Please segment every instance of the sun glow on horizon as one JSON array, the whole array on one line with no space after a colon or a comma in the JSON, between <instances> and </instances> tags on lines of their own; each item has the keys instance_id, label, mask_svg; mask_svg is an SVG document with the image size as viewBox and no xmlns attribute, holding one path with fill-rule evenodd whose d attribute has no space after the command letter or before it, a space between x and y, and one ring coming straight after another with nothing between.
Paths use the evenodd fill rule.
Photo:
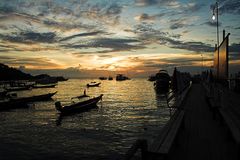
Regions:
<instances>
[{"instance_id":1,"label":"sun glow on horizon","mask_svg":"<svg viewBox=\"0 0 240 160\"><path fill-rule=\"evenodd\" d=\"M212 2L208 1L198 1L190 2L182 0L178 1L133 1L129 2L124 0L120 1L65 1L57 0L46 3L39 2L32 0L25 0L21 1L0 1L1 14L0 37L0 62L14 67L23 66L30 69L65 69L72 68L80 70L92 71L126 71L138 73L147 72L152 72L164 68L171 69L174 67L188 67L189 72L196 71L204 65L208 67L212 66L213 53L216 40L216 27L211 18L212 13L210 9ZM231 1L224 3L232 11L222 10L221 17L221 28L226 28L226 32L231 32L230 51L233 55L230 59L230 64L237 65L238 61L239 46L239 16L237 8L231 8L239 2ZM204 55L202 60L201 54Z\"/></svg>"}]
</instances>

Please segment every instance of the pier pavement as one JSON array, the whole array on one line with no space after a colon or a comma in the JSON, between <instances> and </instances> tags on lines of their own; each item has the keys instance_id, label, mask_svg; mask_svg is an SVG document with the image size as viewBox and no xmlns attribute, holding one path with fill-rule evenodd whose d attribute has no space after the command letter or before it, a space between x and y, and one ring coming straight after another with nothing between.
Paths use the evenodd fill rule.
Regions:
<instances>
[{"instance_id":1,"label":"pier pavement","mask_svg":"<svg viewBox=\"0 0 240 160\"><path fill-rule=\"evenodd\" d=\"M184 129L181 129L177 138L177 143L172 150L169 156L169 159L174 160L181 160L179 159L188 160L233 160L237 159L237 151L236 146L234 142L231 138L230 134L226 127L222 124L221 124L219 119L213 119L213 116L209 109L205 96L204 88L200 84L193 84L184 104L185 115L184 124L185 124ZM229 99L233 99L236 101L236 97L228 96ZM237 104L235 101L234 104Z\"/></svg>"}]
</instances>

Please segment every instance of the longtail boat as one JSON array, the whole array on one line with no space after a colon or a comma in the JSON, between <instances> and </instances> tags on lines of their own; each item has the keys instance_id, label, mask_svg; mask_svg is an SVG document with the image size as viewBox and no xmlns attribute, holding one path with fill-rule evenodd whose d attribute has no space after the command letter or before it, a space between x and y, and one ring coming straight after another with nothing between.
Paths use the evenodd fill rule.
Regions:
<instances>
[{"instance_id":1,"label":"longtail boat","mask_svg":"<svg viewBox=\"0 0 240 160\"><path fill-rule=\"evenodd\" d=\"M88 87L98 87L101 83L100 82L96 83L98 82L90 82L92 83L88 83L87 86Z\"/></svg>"},{"instance_id":2,"label":"longtail boat","mask_svg":"<svg viewBox=\"0 0 240 160\"><path fill-rule=\"evenodd\" d=\"M23 102L27 103L39 101L43 101L51 99L51 97L57 93L58 92L53 92L55 93L50 93L33 96L27 97L16 98L10 100L12 101L17 102Z\"/></svg>"},{"instance_id":3,"label":"longtail boat","mask_svg":"<svg viewBox=\"0 0 240 160\"><path fill-rule=\"evenodd\" d=\"M102 95L96 97L85 100L78 102L77 103L73 102L70 104L63 106L62 107L61 102L57 101L55 104L55 108L63 114L78 112L83 112L93 108L96 108L97 107L97 103L102 99L103 94L100 94Z\"/></svg>"},{"instance_id":4,"label":"longtail boat","mask_svg":"<svg viewBox=\"0 0 240 160\"><path fill-rule=\"evenodd\" d=\"M44 84L46 85L41 84L40 84L33 85L33 88L53 88L58 84Z\"/></svg>"},{"instance_id":5,"label":"longtail boat","mask_svg":"<svg viewBox=\"0 0 240 160\"><path fill-rule=\"evenodd\" d=\"M27 90L31 89L32 86L28 85L29 86L22 86L10 87L4 89L8 92L17 91L19 91Z\"/></svg>"},{"instance_id":6,"label":"longtail boat","mask_svg":"<svg viewBox=\"0 0 240 160\"><path fill-rule=\"evenodd\" d=\"M6 110L20 108L24 108L28 107L28 103L39 101L44 101L49 100L53 97L52 96L56 94L58 92L53 92L55 93L50 93L44 94L33 96L28 97L12 98L5 100L4 100L0 102L0 111L2 110Z\"/></svg>"}]
</instances>

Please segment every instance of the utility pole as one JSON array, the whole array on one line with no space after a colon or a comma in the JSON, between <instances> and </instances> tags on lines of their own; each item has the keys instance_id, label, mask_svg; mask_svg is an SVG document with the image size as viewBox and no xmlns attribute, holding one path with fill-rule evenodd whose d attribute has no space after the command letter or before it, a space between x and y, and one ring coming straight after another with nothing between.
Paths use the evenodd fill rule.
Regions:
<instances>
[{"instance_id":1,"label":"utility pole","mask_svg":"<svg viewBox=\"0 0 240 160\"><path fill-rule=\"evenodd\" d=\"M218 58L218 62L217 65L218 63L217 68L217 78L219 78L219 18L218 13L219 15L218 11L219 13L218 7L218 3L217 1L213 9L213 14L212 19L215 20L216 18L217 32L217 53L218 57L217 60Z\"/></svg>"}]
</instances>

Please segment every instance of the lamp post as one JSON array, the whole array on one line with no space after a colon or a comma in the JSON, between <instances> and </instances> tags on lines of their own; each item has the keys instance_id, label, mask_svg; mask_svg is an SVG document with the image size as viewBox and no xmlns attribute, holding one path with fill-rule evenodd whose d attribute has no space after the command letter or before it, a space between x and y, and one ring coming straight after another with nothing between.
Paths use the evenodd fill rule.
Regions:
<instances>
[{"instance_id":1,"label":"lamp post","mask_svg":"<svg viewBox=\"0 0 240 160\"><path fill-rule=\"evenodd\" d=\"M214 8L213 9L213 13L212 20L216 21L214 20L216 20L217 30L217 52L218 54L217 53L218 57L218 61L217 65L218 63L217 68L217 79L219 76L219 28L218 13L218 2L216 2Z\"/></svg>"}]
</instances>

